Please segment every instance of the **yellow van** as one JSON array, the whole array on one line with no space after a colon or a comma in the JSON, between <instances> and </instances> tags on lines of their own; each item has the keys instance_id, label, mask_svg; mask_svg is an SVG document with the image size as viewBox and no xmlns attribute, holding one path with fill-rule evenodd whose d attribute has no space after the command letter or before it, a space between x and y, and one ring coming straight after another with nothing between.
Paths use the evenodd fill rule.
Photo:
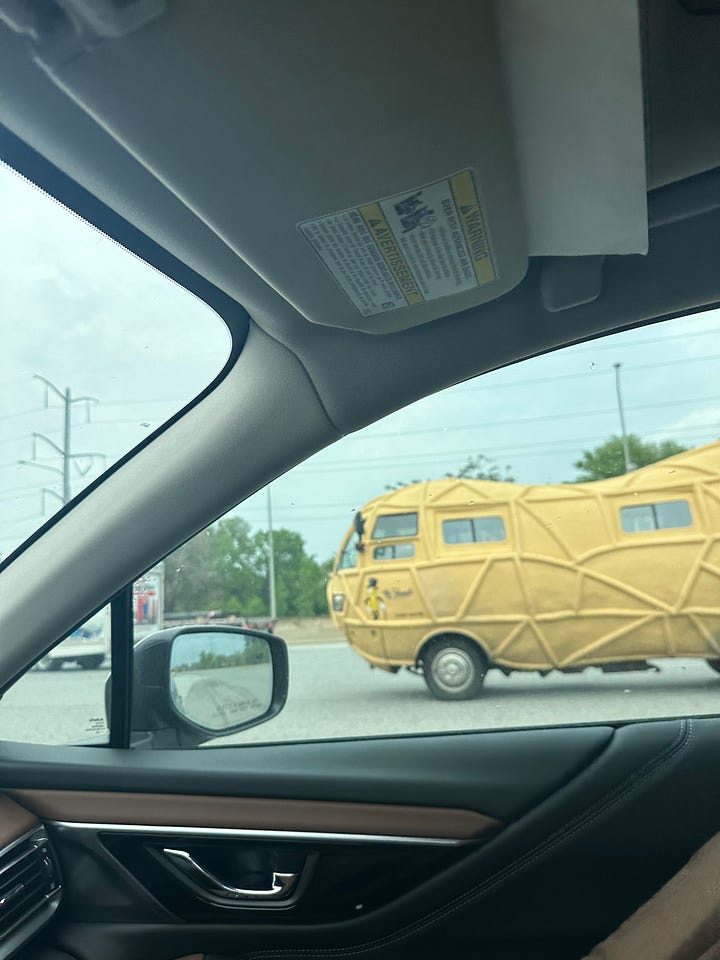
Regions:
<instances>
[{"instance_id":1,"label":"yellow van","mask_svg":"<svg viewBox=\"0 0 720 960\"><path fill-rule=\"evenodd\" d=\"M440 699L468 699L478 694L488 669L576 672L594 664L608 670L645 668L649 658L701 657L720 673L720 441L614 478L582 484L523 486L515 483L449 479L413 484L374 499L361 509L338 555L328 586L328 602L335 622L354 649L373 666L395 672L403 666L422 673L431 692Z\"/></svg>"}]
</instances>

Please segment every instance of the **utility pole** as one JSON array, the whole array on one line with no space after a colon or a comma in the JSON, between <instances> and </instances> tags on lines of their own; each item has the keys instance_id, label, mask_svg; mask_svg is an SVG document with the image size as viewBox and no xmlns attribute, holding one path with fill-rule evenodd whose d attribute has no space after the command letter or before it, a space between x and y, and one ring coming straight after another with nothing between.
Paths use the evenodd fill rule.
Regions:
<instances>
[{"instance_id":1,"label":"utility pole","mask_svg":"<svg viewBox=\"0 0 720 960\"><path fill-rule=\"evenodd\" d=\"M274 546L273 539L272 503L271 492L271 486L269 483L266 488L267 492L267 516L268 538L268 562L270 617L274 622L277 616L276 601L275 578Z\"/></svg>"},{"instance_id":2,"label":"utility pole","mask_svg":"<svg viewBox=\"0 0 720 960\"><path fill-rule=\"evenodd\" d=\"M621 429L621 433L625 472L627 475L633 468L630 457L629 444L625 420L621 386L621 363L612 364L615 370L616 393Z\"/></svg>"},{"instance_id":3,"label":"utility pole","mask_svg":"<svg viewBox=\"0 0 720 960\"><path fill-rule=\"evenodd\" d=\"M85 403L87 423L90 419L90 405L98 403L97 398L87 396L73 397L70 386L62 391L46 378L36 374L33 378L41 381L45 387L45 408L49 408L50 392L54 393L60 400L63 405L63 439L61 447L44 434L32 433L32 460L18 460L20 464L31 466L54 473L62 478L62 496L55 489L43 488L43 510L47 494L60 500L63 505L69 502L72 496L71 481L71 466L82 476L88 473L96 459L106 460L104 455L96 452L72 453L71 448L72 416L73 404ZM62 460L62 468L38 462L38 442L48 444ZM86 460L87 464L84 469L79 465L78 460Z\"/></svg>"}]
</instances>

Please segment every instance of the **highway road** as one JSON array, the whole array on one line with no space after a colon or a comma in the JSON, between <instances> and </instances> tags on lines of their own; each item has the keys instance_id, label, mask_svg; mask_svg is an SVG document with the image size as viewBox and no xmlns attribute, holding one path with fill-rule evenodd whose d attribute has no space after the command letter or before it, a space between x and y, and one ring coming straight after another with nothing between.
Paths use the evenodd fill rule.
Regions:
<instances>
[{"instance_id":1,"label":"highway road","mask_svg":"<svg viewBox=\"0 0 720 960\"><path fill-rule=\"evenodd\" d=\"M578 675L552 674L544 678L534 674L514 674L508 678L491 670L480 698L470 702L443 702L432 699L421 678L405 672L393 675L372 669L343 643L294 645L289 648L291 671L290 694L284 711L270 722L221 742L256 742L366 736L454 730L471 730L684 715L720 714L720 677L702 661L659 661L659 672L604 674L595 668ZM86 671L67 665L60 672L30 672L0 701L0 738L59 744L100 735L104 729L104 685L108 670Z\"/></svg>"}]
</instances>

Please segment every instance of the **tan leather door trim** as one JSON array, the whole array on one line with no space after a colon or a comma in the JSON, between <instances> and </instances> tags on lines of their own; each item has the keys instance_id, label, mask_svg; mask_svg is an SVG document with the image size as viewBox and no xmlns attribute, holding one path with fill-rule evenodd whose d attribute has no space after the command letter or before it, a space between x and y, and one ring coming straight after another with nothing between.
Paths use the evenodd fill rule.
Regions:
<instances>
[{"instance_id":1,"label":"tan leather door trim","mask_svg":"<svg viewBox=\"0 0 720 960\"><path fill-rule=\"evenodd\" d=\"M14 790L6 793L43 819L68 822L272 830L358 834L463 840L473 839L498 830L502 825L498 820L474 811L458 809L355 803L223 797L78 791Z\"/></svg>"},{"instance_id":2,"label":"tan leather door trim","mask_svg":"<svg viewBox=\"0 0 720 960\"><path fill-rule=\"evenodd\" d=\"M26 809L5 796L0 795L0 848L5 847L39 825L37 818Z\"/></svg>"}]
</instances>

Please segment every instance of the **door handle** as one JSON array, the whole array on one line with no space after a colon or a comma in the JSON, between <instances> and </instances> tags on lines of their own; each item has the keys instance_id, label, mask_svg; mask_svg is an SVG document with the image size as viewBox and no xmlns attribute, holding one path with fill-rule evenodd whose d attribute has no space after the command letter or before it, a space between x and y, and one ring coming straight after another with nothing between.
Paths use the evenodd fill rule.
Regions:
<instances>
[{"instance_id":1,"label":"door handle","mask_svg":"<svg viewBox=\"0 0 720 960\"><path fill-rule=\"evenodd\" d=\"M273 871L271 887L263 889L246 889L227 884L200 865L188 851L175 848L163 848L163 854L172 863L190 880L204 892L216 899L232 902L251 900L270 901L279 901L289 897L299 878L299 874Z\"/></svg>"}]
</instances>

